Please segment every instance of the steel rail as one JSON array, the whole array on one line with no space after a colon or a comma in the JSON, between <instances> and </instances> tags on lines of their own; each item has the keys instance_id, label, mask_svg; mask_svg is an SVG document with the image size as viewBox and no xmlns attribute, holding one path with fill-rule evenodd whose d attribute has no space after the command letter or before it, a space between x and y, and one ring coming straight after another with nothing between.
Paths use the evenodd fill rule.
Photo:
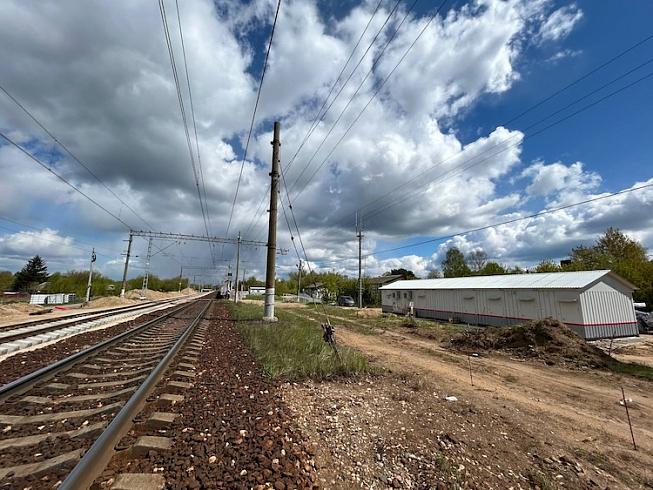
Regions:
<instances>
[{"instance_id":1,"label":"steel rail","mask_svg":"<svg viewBox=\"0 0 653 490\"><path fill-rule=\"evenodd\" d=\"M148 321L131 329L53 363L37 370L0 387L0 402L10 397L24 392L40 382L47 380L78 362L90 356L114 345L120 342L124 339L134 335L161 321L174 315L188 308L197 302L188 302L158 317Z\"/></svg>"},{"instance_id":2,"label":"steel rail","mask_svg":"<svg viewBox=\"0 0 653 490\"><path fill-rule=\"evenodd\" d=\"M199 300L207 303L197 316L188 326L183 333L134 394L125 404L103 432L87 451L82 458L63 482L57 489L62 490L73 490L88 489L102 472L110 461L114 453L114 448L133 424L133 420L143 408L147 398L163 376L174 358L178 353L194 330L204 317L213 300Z\"/></svg>"}]
</instances>

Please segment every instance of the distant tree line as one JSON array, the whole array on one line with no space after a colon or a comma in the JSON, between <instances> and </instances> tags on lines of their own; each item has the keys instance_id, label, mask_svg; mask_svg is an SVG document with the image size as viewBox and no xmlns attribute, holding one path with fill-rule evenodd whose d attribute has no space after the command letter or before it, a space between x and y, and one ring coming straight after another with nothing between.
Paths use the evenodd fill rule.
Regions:
<instances>
[{"instance_id":1,"label":"distant tree line","mask_svg":"<svg viewBox=\"0 0 653 490\"><path fill-rule=\"evenodd\" d=\"M38 255L31 258L22 269L14 274L8 271L0 271L0 291L11 291L31 293L37 292L50 293L74 293L80 298L85 297L88 278L88 270L80 271L56 272L48 275L47 265L43 259ZM92 296L118 296L122 287L122 282L111 279L94 270L92 288ZM148 289L167 292L175 291L189 287L189 279L182 278L181 285L178 277L163 279L151 273L148 278ZM143 281L143 275L127 280L127 289L141 289Z\"/></svg>"},{"instance_id":2,"label":"distant tree line","mask_svg":"<svg viewBox=\"0 0 653 490\"><path fill-rule=\"evenodd\" d=\"M646 302L649 306L653 306L653 260L649 259L643 245L615 228L609 228L593 245L575 247L570 251L568 259L558 263L551 260L542 260L534 269L526 271L518 267L508 267L497 262L489 261L486 253L482 250L477 250L465 256L456 246L449 248L442 263L442 274L438 271L431 271L428 277L459 277L479 275L512 274L530 272L556 272L610 269L639 288L633 294L635 301Z\"/></svg>"}]
</instances>

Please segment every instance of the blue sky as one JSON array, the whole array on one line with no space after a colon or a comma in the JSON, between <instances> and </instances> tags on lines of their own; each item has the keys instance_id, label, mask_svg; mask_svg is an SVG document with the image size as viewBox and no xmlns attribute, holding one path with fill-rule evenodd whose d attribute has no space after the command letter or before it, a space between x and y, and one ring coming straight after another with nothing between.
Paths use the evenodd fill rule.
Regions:
<instances>
[{"instance_id":1,"label":"blue sky","mask_svg":"<svg viewBox=\"0 0 653 490\"><path fill-rule=\"evenodd\" d=\"M413 40L438 3L419 0L367 81L364 76L412 2L400 2L399 9L292 164L287 180L292 181L305 169L297 190L290 193L309 258L315 266L355 274L357 246L352 225L355 211L363 206L364 214L399 201L374 217L366 216L364 252L368 254L494 223L647 183L653 178L649 137L653 130L652 77L534 137L529 126L651 58L653 39L517 120L512 117L651 34L652 3L646 1L618 2L507 1L449 2L344 139L335 144ZM91 8L73 1L47 2L40 8L10 0L0 7L0 84L29 109L109 186L157 230L204 234L189 157L157 8L145 0ZM243 172L230 235L240 230L250 239L265 240L267 197L260 216L253 215L269 180L271 122L282 121L282 166L287 166L378 2L289 0L282 3L253 135ZM182 3L181 12L213 235L225 234L276 3L270 0L252 2L195 0ZM103 256L98 269L111 276L120 276L126 229L12 148L0 143L0 169L7 178L1 185L0 214L16 222L0 221L0 268L15 270L33 253L45 255L54 271L85 267L88 247L95 245ZM571 247L592 241L607 226L619 226L650 248L653 193L645 190L527 221L367 258L364 265L369 276L401 265L422 274L438 267L447 246L457 246L466 253L481 248L501 263L531 266L543 259L561 259ZM54 143L0 92L0 129L44 161L48 162ZM145 226L60 149L54 154L56 171L137 229ZM184 244L173 257L159 256L154 262L155 272L164 276L177 274L179 263L212 266L205 244ZM545 125L653 71L653 62L551 119ZM384 0L345 73L353 67L396 2ZM168 16L179 70L183 68L173 1L168 4ZM261 250L244 250L251 272L263 276L264 255ZM462 168L471 157L482 158L508 139L515 145L468 169ZM280 258L279 271L283 276L298 262L293 253ZM279 216L280 243L292 249L283 214ZM400 193L392 190L425 171L428 177L417 180L427 191L409 184ZM222 268L233 259L233 247L226 246L218 259ZM182 75L181 91L189 113L188 91ZM50 25L36 37L29 25ZM304 181L324 158L324 164L309 183ZM137 240L136 255L144 256L145 241ZM136 257L134 275L142 265Z\"/></svg>"}]
</instances>

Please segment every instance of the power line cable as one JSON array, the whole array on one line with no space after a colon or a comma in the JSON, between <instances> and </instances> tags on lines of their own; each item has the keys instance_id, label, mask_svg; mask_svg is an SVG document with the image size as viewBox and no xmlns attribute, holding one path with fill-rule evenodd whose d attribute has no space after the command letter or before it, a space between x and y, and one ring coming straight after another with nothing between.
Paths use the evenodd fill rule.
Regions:
<instances>
[{"instance_id":1,"label":"power line cable","mask_svg":"<svg viewBox=\"0 0 653 490\"><path fill-rule=\"evenodd\" d=\"M71 247L88 253L91 248L95 247L97 254L109 258L113 258L114 256L119 255L119 252L109 251L99 248L92 244L80 240L70 236L79 243L88 245L88 248L86 248L75 245L66 244L67 247ZM8 222L18 226L25 227L40 232L46 231L46 229L40 228L2 216L0 216L0 220ZM60 241L49 239L41 236L37 239L59 244L63 244ZM2 228L13 233L20 233L24 230L15 230L2 226ZM69 237L61 236L62 241ZM101 252L104 250L105 253Z\"/></svg>"},{"instance_id":2,"label":"power line cable","mask_svg":"<svg viewBox=\"0 0 653 490\"><path fill-rule=\"evenodd\" d=\"M653 39L653 35L650 35L627 48L600 65L594 68L580 77L565 85L507 121L498 125L504 127L519 119L536 108L551 100L555 97L612 63L643 44ZM383 200L387 199L388 193L384 192L383 194L358 208L358 211L362 211L363 209ZM390 192L394 192L408 185L422 176L424 171L417 176L390 190ZM650 60L623 75L624 76L631 73L636 70L649 63ZM440 165L461 153L462 151L440 162L435 165ZM616 79L600 88L603 88L618 79ZM557 112L547 116L552 118ZM486 137L489 137L491 133L487 133Z\"/></svg>"},{"instance_id":3,"label":"power line cable","mask_svg":"<svg viewBox=\"0 0 653 490\"><path fill-rule=\"evenodd\" d=\"M210 236L207 219L201 192L198 173L196 165L190 136L189 127L184 105L180 82L175 60L174 50L168 24L165 6L165 0L159 0L159 6L165 39L170 61L175 86L187 144L189 152L190 160L203 219L207 239ZM215 264L214 250L210 242L207 242L213 263Z\"/></svg>"},{"instance_id":4,"label":"power line cable","mask_svg":"<svg viewBox=\"0 0 653 490\"><path fill-rule=\"evenodd\" d=\"M500 226L557 212L563 210L610 198L621 195L653 187L653 183L649 183L640 186L627 189L569 204L543 210L526 216L515 218L492 224L460 232L450 235L442 236L425 240L411 244L373 252L365 255L367 257L415 247L430 243L476 232L482 231Z\"/></svg>"},{"instance_id":5,"label":"power line cable","mask_svg":"<svg viewBox=\"0 0 653 490\"><path fill-rule=\"evenodd\" d=\"M374 71L388 47L395 38L399 31L419 0L414 0L397 27L383 46L379 54L352 96L349 99L330 128L313 153L308 161L291 186L290 191L294 189L306 170L310 167L314 159L341 119L367 80ZM418 39L447 1L448 0L444 0L423 29L417 39ZM324 162L322 162L305 183L303 189L308 185L318 170L323 166ZM389 76L384 80L377 91L370 100L361 113L365 110L371 101L382 87L387 79L393 72L394 72L394 68ZM416 41L415 40L406 53L410 50ZM344 139L344 135L336 145L336 146ZM332 154L336 147L334 147L328 156ZM345 135L350 131L348 127ZM402 56L400 63L404 60Z\"/></svg>"},{"instance_id":6,"label":"power line cable","mask_svg":"<svg viewBox=\"0 0 653 490\"><path fill-rule=\"evenodd\" d=\"M63 143L38 119L15 97L4 87L0 84L0 90L29 117L57 144L77 163L82 167L98 182L114 197L123 205L133 213L133 214L150 228L153 228L152 225L141 216L128 204L119 196L95 173Z\"/></svg>"},{"instance_id":7,"label":"power line cable","mask_svg":"<svg viewBox=\"0 0 653 490\"><path fill-rule=\"evenodd\" d=\"M389 21L396 10L401 0L398 0L375 35L365 51L361 56L347 78L341 86L338 92L324 112L322 112L339 81L356 51L376 14L383 0L380 0L374 10L363 31L360 35L348 58L342 67L338 76L331 87L319 110L318 110L300 144L291 158L285 170L288 171L303 147L317 126L324 118L344 89ZM246 232L249 232L254 224L260 220L264 213L258 213L264 203L269 187L269 183L267 188L257 206L254 214Z\"/></svg>"},{"instance_id":8,"label":"power line cable","mask_svg":"<svg viewBox=\"0 0 653 490\"><path fill-rule=\"evenodd\" d=\"M501 226L550 214L563 210L581 206L590 203L603 200L653 187L653 182L639 186L587 199L581 201L544 210L524 216L510 219L476 228L466 230L448 235L444 235L401 246L380 250L363 255L362 258L418 247L426 244L466 235L472 233L494 228ZM344 260L353 260L358 258L358 256L347 256L338 260L328 261L317 261L323 264L335 264L340 263Z\"/></svg>"},{"instance_id":9,"label":"power line cable","mask_svg":"<svg viewBox=\"0 0 653 490\"><path fill-rule=\"evenodd\" d=\"M336 80L332 85L329 92L322 105L318 111L303 139L292 157L286 167L286 171L288 171L308 139L309 139L318 124L324 120L324 118L349 82L388 23L397 10L401 0L397 0L393 8L389 13L382 25L376 33L365 51L360 57L357 63L350 72L347 78L341 86L338 92L322 114L322 111L343 74L376 14L383 0L381 0L377 5L366 25L357 42L341 70Z\"/></svg>"},{"instance_id":10,"label":"power line cable","mask_svg":"<svg viewBox=\"0 0 653 490\"><path fill-rule=\"evenodd\" d=\"M551 128L613 96L653 76L653 72L640 78L629 84L620 88L558 120L530 134L526 134L523 138L518 138L525 132L539 125L583 100L588 98L645 66L653 62L653 58L643 63L586 94L523 129L522 133L514 135L503 140L477 155L460 163L464 164L472 162L492 150L498 148L499 150L482 159L464 167L454 167L440 174L433 179L425 180L426 174L435 168L452 159L463 154L462 151L455 154L427 169L408 181L386 192L385 196L412 183L416 183L417 187L411 188L411 193L388 202L364 215L369 224L371 217L379 215L382 211L416 197L427 190L429 186L436 182L441 182L446 179L457 175L490 159L495 156L521 144L525 141L541 134ZM512 141L516 142L501 148L501 146ZM423 191L417 192L417 189L426 187Z\"/></svg>"},{"instance_id":11,"label":"power line cable","mask_svg":"<svg viewBox=\"0 0 653 490\"><path fill-rule=\"evenodd\" d=\"M201 158L201 154L198 140L198 136L191 85L190 80L188 66L181 20L178 0L175 1L179 32L181 42L184 65L186 80L188 89L191 112L191 117L193 124L194 133L198 163L200 177L204 198L204 204L209 224L212 231L213 228L209 209Z\"/></svg>"},{"instance_id":12,"label":"power line cable","mask_svg":"<svg viewBox=\"0 0 653 490\"><path fill-rule=\"evenodd\" d=\"M271 49L278 16L281 4L281 0L278 0L275 14L273 22L269 41L258 86L256 99L250 123L250 126L243 154L239 175L230 213L228 224L225 237L228 236L233 217L234 212L245 163L250 142L254 127L255 119L261 95L264 79L268 64L268 60Z\"/></svg>"},{"instance_id":13,"label":"power line cable","mask_svg":"<svg viewBox=\"0 0 653 490\"><path fill-rule=\"evenodd\" d=\"M91 202L96 206L120 223L127 229L131 229L130 225L129 225L118 216L111 212L105 207L73 184L35 156L14 141L0 130L0 136L6 141L34 161L71 188Z\"/></svg>"}]
</instances>

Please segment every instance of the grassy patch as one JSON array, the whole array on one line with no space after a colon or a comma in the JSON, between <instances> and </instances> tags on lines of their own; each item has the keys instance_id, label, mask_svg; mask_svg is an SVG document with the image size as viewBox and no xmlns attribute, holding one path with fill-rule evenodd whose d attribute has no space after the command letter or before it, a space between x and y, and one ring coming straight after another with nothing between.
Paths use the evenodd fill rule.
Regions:
<instances>
[{"instance_id":1,"label":"grassy patch","mask_svg":"<svg viewBox=\"0 0 653 490\"><path fill-rule=\"evenodd\" d=\"M627 363L616 360L615 359L613 363L608 364L608 369L613 372L637 377L646 379L653 382L653 368L646 365L631 363Z\"/></svg>"},{"instance_id":2,"label":"grassy patch","mask_svg":"<svg viewBox=\"0 0 653 490\"><path fill-rule=\"evenodd\" d=\"M357 351L342 345L338 346L339 356L322 339L322 330L316 322L293 315L281 309L276 309L275 313L280 320L275 323L266 323L261 321L263 310L261 305L247 304L232 305L230 307L232 316L236 321L236 328L240 331L267 375L273 378L281 378L294 381L308 378L321 379L337 376L345 376L369 372L367 360Z\"/></svg>"}]
</instances>

